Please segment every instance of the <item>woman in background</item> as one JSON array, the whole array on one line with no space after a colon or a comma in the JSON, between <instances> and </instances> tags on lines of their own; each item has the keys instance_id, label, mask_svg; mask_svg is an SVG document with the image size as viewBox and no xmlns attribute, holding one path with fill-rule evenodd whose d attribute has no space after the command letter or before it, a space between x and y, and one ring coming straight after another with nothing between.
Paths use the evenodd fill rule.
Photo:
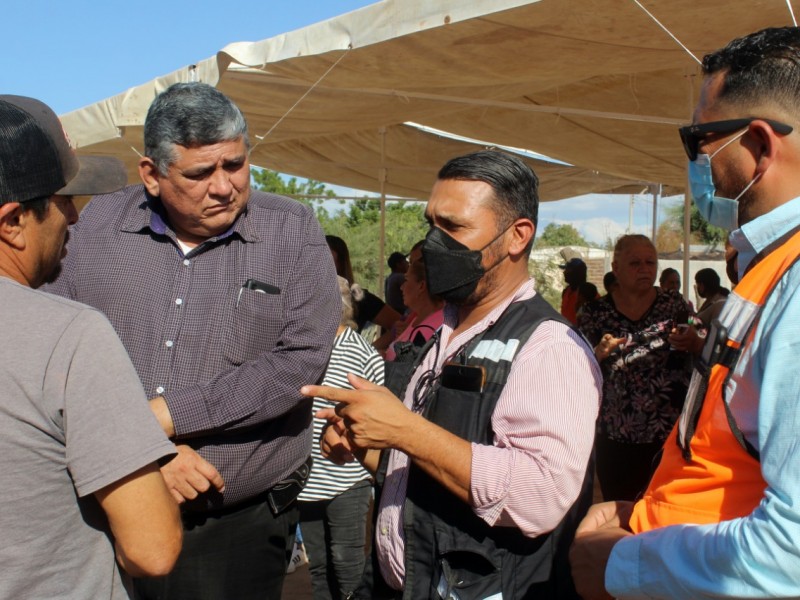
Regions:
<instances>
[{"instance_id":1,"label":"woman in background","mask_svg":"<svg viewBox=\"0 0 800 600\"><path fill-rule=\"evenodd\" d=\"M695 282L697 295L704 299L698 310L697 316L704 325L709 326L712 320L718 317L730 292L731 291L721 285L721 280L718 274L712 268L705 268L697 271L695 275Z\"/></svg>"},{"instance_id":2,"label":"woman in background","mask_svg":"<svg viewBox=\"0 0 800 600\"><path fill-rule=\"evenodd\" d=\"M359 286L354 296L354 319L357 331L361 332L367 323L374 323L385 329L389 329L395 322L401 318L400 314L378 297L366 290L362 290ZM338 236L326 235L326 241L332 254L338 276L346 279L351 286L355 284L348 246L344 240Z\"/></svg>"},{"instance_id":3,"label":"woman in background","mask_svg":"<svg viewBox=\"0 0 800 600\"><path fill-rule=\"evenodd\" d=\"M365 561L366 522L372 489L369 473L357 462L337 465L320 455L319 440L327 420L314 417L312 451L313 465L307 485L298 498L301 528L309 562L314 600L339 600L354 591L362 577ZM346 279L338 277L342 300L342 316L325 376L322 385L352 389L346 374L351 373L382 386L384 382L383 361L376 351L354 330L352 292ZM313 398L313 412L333 407L335 403L319 398Z\"/></svg>"},{"instance_id":4,"label":"woman in background","mask_svg":"<svg viewBox=\"0 0 800 600\"><path fill-rule=\"evenodd\" d=\"M648 237L641 235L624 235L615 244L612 267L617 279L617 287L599 300L584 305L578 327L593 345L603 373L603 395L596 440L597 473L604 500L634 500L647 484L655 467L655 459L681 410L693 365L689 353L673 349L668 338L677 325L687 323L689 315L689 306L678 292L654 286L658 264L656 249Z\"/></svg>"},{"instance_id":5,"label":"woman in background","mask_svg":"<svg viewBox=\"0 0 800 600\"><path fill-rule=\"evenodd\" d=\"M386 352L386 361L395 361L398 352L403 352L403 348L410 345L421 347L442 324L444 303L441 299L431 296L428 290L424 260L421 251L421 241L411 249L409 268L405 275L405 280L401 287L404 303L410 310L408 321L405 327L389 346Z\"/></svg>"}]
</instances>

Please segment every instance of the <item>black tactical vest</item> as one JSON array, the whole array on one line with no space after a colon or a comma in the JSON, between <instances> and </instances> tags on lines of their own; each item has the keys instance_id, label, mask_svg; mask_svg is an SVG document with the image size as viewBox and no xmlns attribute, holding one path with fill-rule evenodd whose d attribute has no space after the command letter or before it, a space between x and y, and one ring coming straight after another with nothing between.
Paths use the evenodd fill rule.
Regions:
<instances>
[{"instance_id":1,"label":"black tactical vest","mask_svg":"<svg viewBox=\"0 0 800 600\"><path fill-rule=\"evenodd\" d=\"M504 600L533 598L562 599L577 598L570 576L567 554L576 527L590 506L592 498L593 460L589 464L580 496L557 528L551 533L534 538L527 537L512 527L492 527L475 515L470 508L412 463L404 512L406 583L402 598L410 600L425 598L482 599L501 594ZM537 294L531 299L511 304L494 325L474 338L455 358L470 367L482 366L486 375L482 391L467 391L445 387L440 381L423 408L423 414L429 420L465 440L491 446L494 440L491 419L497 401L505 385L516 352L524 345L540 323L547 320L556 320L571 325ZM362 597L394 597L381 580L377 564L373 563L375 587ZM469 357L479 345L494 350L484 358ZM384 459L376 479L379 493L386 467Z\"/></svg>"}]
</instances>

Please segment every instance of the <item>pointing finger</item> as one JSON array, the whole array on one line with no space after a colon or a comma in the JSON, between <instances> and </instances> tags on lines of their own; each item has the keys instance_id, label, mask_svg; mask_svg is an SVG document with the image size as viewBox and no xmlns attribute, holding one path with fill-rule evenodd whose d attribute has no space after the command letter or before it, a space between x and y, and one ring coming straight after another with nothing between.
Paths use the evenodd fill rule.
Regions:
<instances>
[{"instance_id":1,"label":"pointing finger","mask_svg":"<svg viewBox=\"0 0 800 600\"><path fill-rule=\"evenodd\" d=\"M382 387L368 380L348 372L347 378L351 385L357 390L376 390Z\"/></svg>"},{"instance_id":2,"label":"pointing finger","mask_svg":"<svg viewBox=\"0 0 800 600\"><path fill-rule=\"evenodd\" d=\"M335 402L349 402L353 399L350 395L353 390L349 390L327 386L308 385L301 387L300 392L303 395L309 397L320 397Z\"/></svg>"}]
</instances>

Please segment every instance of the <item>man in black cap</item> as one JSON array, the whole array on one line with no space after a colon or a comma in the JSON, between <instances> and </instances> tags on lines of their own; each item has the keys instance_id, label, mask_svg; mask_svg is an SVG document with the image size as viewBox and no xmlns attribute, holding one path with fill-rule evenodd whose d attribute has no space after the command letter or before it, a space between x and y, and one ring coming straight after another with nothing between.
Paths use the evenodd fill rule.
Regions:
<instances>
[{"instance_id":1,"label":"man in black cap","mask_svg":"<svg viewBox=\"0 0 800 600\"><path fill-rule=\"evenodd\" d=\"M79 218L71 196L113 191L125 184L125 174L118 160L99 158L77 159L54 112L40 101L18 96L0 96L0 301L4 314L3 343L0 349L0 385L4 391L0 407L0 457L0 484L5 498L0 523L2 533L0 597L7 598L112 598L125 597L130 588L129 575L163 575L172 568L181 546L181 531L177 508L159 472L157 461L174 454L174 446L168 441L150 410L138 377L111 325L97 310L31 289L55 278L66 253L67 227Z\"/></svg>"}]
</instances>

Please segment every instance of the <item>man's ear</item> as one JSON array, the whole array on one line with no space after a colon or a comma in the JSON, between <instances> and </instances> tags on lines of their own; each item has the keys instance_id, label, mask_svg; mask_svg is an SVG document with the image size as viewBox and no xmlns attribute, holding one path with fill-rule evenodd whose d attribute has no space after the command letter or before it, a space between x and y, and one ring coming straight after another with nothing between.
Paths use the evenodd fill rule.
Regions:
<instances>
[{"instance_id":1,"label":"man's ear","mask_svg":"<svg viewBox=\"0 0 800 600\"><path fill-rule=\"evenodd\" d=\"M21 204L17 202L11 202L0 205L0 240L19 251L25 249L25 228L27 221L32 215L22 209Z\"/></svg>"},{"instance_id":2,"label":"man's ear","mask_svg":"<svg viewBox=\"0 0 800 600\"><path fill-rule=\"evenodd\" d=\"M511 227L512 235L512 240L509 246L509 254L514 255L520 255L524 252L530 241L534 238L536 227L530 219L522 218L518 218Z\"/></svg>"},{"instance_id":3,"label":"man's ear","mask_svg":"<svg viewBox=\"0 0 800 600\"><path fill-rule=\"evenodd\" d=\"M149 157L142 157L139 162L138 167L140 177L148 193L152 196L156 197L160 196L160 190L159 179L160 175L154 162Z\"/></svg>"},{"instance_id":4,"label":"man's ear","mask_svg":"<svg viewBox=\"0 0 800 600\"><path fill-rule=\"evenodd\" d=\"M749 129L752 141L751 151L754 153L754 157L756 161L756 169L755 174L764 174L779 157L784 136L775 132L770 125L763 121L757 119L750 124Z\"/></svg>"}]
</instances>

